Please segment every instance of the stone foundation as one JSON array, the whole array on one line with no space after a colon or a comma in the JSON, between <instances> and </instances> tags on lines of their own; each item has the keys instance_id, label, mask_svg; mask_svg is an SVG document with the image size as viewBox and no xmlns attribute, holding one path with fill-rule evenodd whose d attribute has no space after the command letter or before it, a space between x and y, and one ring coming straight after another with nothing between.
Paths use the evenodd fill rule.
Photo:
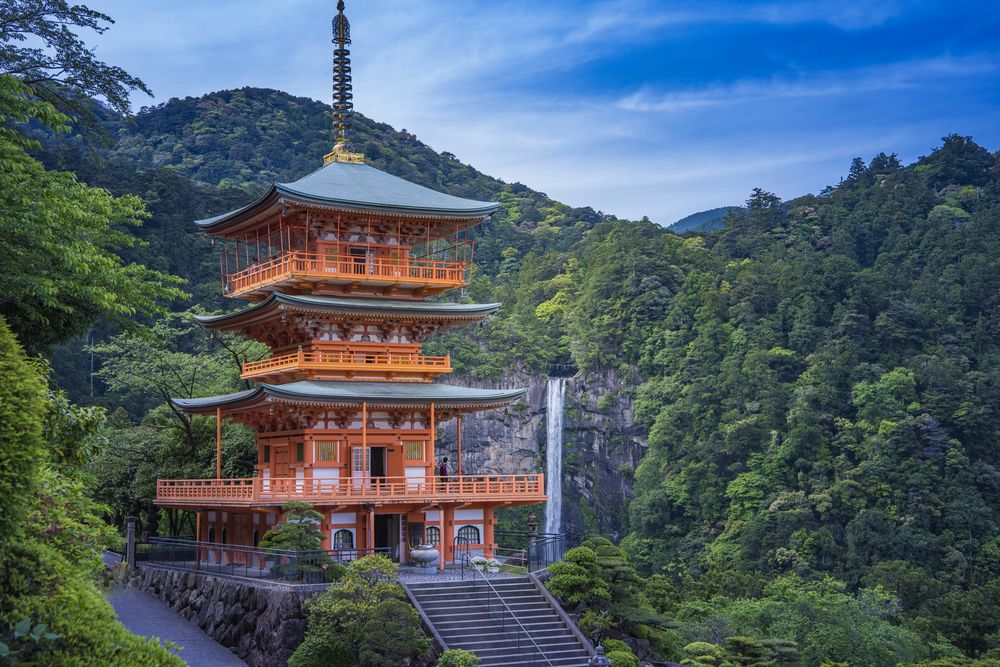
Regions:
<instances>
[{"instance_id":1,"label":"stone foundation","mask_svg":"<svg viewBox=\"0 0 1000 667\"><path fill-rule=\"evenodd\" d=\"M326 585L292 586L263 582L222 578L209 575L155 568L145 565L129 581L129 585L151 593L166 603L181 616L195 623L210 636L252 667L283 667L303 638L305 627L305 616L302 604L308 597L325 589Z\"/></svg>"}]
</instances>

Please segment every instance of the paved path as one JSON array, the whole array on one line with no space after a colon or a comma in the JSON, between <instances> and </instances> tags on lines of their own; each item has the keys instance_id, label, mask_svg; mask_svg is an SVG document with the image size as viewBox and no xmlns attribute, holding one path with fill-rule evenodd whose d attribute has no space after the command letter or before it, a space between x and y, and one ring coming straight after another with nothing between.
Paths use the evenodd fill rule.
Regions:
<instances>
[{"instance_id":1,"label":"paved path","mask_svg":"<svg viewBox=\"0 0 1000 667\"><path fill-rule=\"evenodd\" d=\"M202 631L198 626L180 616L152 594L132 588L114 588L105 596L116 612L123 625L135 634L147 637L156 637L173 643L183 648L177 653L190 667L246 667L244 663Z\"/></svg>"}]
</instances>

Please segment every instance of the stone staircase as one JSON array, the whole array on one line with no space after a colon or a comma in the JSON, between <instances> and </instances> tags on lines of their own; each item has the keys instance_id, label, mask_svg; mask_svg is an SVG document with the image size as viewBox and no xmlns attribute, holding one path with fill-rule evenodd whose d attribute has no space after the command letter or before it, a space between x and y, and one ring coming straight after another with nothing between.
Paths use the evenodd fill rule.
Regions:
<instances>
[{"instance_id":1,"label":"stone staircase","mask_svg":"<svg viewBox=\"0 0 1000 667\"><path fill-rule=\"evenodd\" d=\"M586 647L541 592L528 577L492 578L488 584L482 575L473 574L474 580L408 584L407 588L413 600L446 647L466 649L475 653L480 659L482 667L586 667L590 656Z\"/></svg>"}]
</instances>

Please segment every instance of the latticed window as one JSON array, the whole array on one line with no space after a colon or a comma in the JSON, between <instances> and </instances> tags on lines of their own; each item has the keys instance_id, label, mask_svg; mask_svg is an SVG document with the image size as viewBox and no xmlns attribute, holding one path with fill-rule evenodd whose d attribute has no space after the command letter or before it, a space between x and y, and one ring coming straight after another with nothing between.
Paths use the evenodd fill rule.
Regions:
<instances>
[{"instance_id":1,"label":"latticed window","mask_svg":"<svg viewBox=\"0 0 1000 667\"><path fill-rule=\"evenodd\" d=\"M333 549L354 549L354 537L352 532L347 529L338 529L333 536Z\"/></svg>"},{"instance_id":2,"label":"latticed window","mask_svg":"<svg viewBox=\"0 0 1000 667\"><path fill-rule=\"evenodd\" d=\"M402 444L404 445L405 457L407 461L418 461L424 459L424 441L406 441Z\"/></svg>"},{"instance_id":3,"label":"latticed window","mask_svg":"<svg viewBox=\"0 0 1000 667\"><path fill-rule=\"evenodd\" d=\"M458 532L458 536L460 543L477 544L481 543L479 527L467 525L460 528Z\"/></svg>"},{"instance_id":4,"label":"latticed window","mask_svg":"<svg viewBox=\"0 0 1000 667\"><path fill-rule=\"evenodd\" d=\"M437 546L440 544L440 527L431 526L426 529L426 542L428 545Z\"/></svg>"},{"instance_id":5,"label":"latticed window","mask_svg":"<svg viewBox=\"0 0 1000 667\"><path fill-rule=\"evenodd\" d=\"M338 442L328 442L317 442L317 461L338 461Z\"/></svg>"},{"instance_id":6,"label":"latticed window","mask_svg":"<svg viewBox=\"0 0 1000 667\"><path fill-rule=\"evenodd\" d=\"M304 443L299 441L296 445L296 462L304 462Z\"/></svg>"},{"instance_id":7,"label":"latticed window","mask_svg":"<svg viewBox=\"0 0 1000 667\"><path fill-rule=\"evenodd\" d=\"M354 447L352 450L352 470L356 473L363 473L365 470L364 452L362 447Z\"/></svg>"},{"instance_id":8,"label":"latticed window","mask_svg":"<svg viewBox=\"0 0 1000 667\"><path fill-rule=\"evenodd\" d=\"M269 463L270 461L271 448L270 445L265 445L263 448L263 463Z\"/></svg>"}]
</instances>

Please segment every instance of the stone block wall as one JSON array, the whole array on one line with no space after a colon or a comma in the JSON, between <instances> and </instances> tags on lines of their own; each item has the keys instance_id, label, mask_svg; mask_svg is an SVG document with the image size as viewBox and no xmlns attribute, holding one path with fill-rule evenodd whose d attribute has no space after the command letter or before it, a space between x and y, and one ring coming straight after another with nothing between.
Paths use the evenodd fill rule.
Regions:
<instances>
[{"instance_id":1,"label":"stone block wall","mask_svg":"<svg viewBox=\"0 0 1000 667\"><path fill-rule=\"evenodd\" d=\"M283 667L303 638L305 627L304 600L324 589L325 585L295 587L271 583L228 579L197 573L161 569L145 565L130 579L129 585L151 593L163 601L183 617L195 623L210 636L252 667Z\"/></svg>"}]
</instances>

